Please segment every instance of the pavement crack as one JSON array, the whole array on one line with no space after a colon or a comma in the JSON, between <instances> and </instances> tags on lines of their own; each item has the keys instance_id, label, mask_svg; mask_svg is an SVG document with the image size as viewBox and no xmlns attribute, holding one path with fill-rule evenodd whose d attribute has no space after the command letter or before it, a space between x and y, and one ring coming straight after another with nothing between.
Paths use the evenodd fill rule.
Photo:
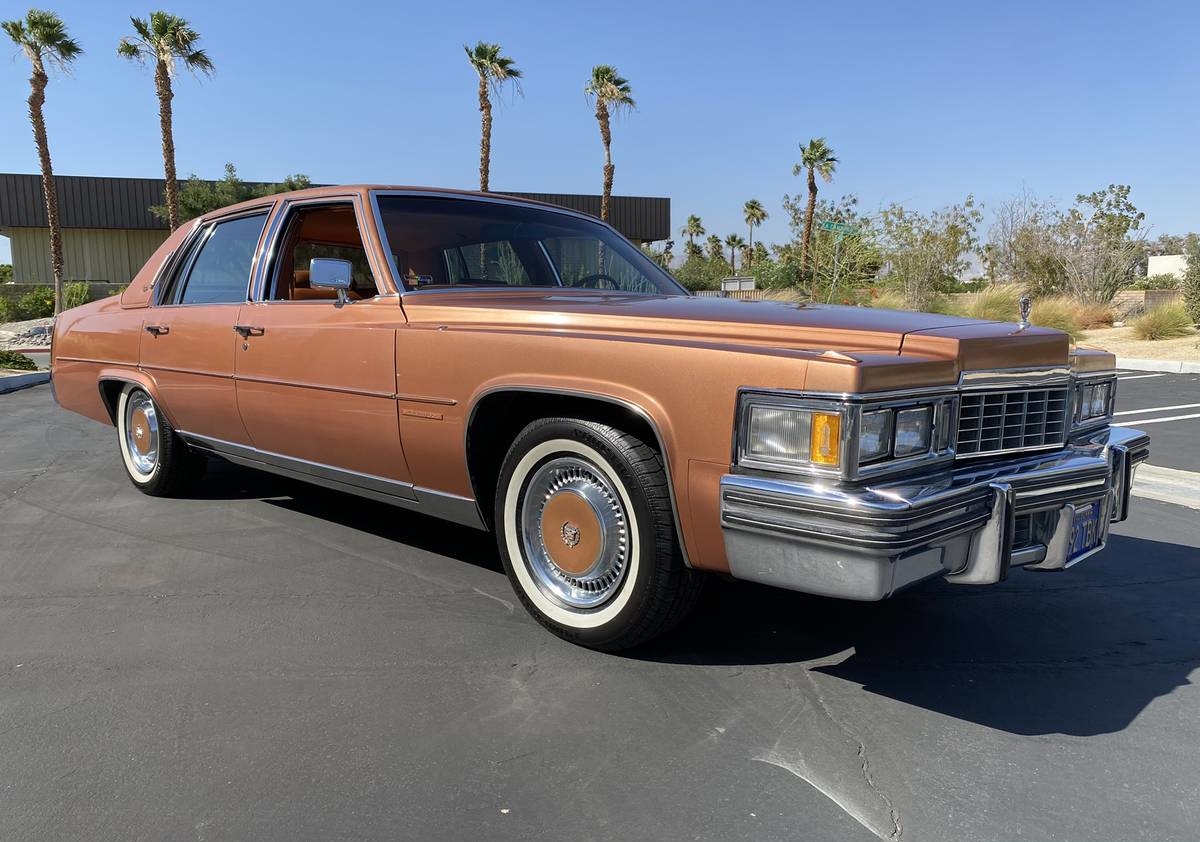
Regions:
<instances>
[{"instance_id":1,"label":"pavement crack","mask_svg":"<svg viewBox=\"0 0 1200 842\"><path fill-rule=\"evenodd\" d=\"M903 833L903 827L897 807L887 793L876 781L872 772L870 760L865 743L848 723L834 714L811 671L805 669L804 674L813 690L815 700L822 713L856 745L861 776L869 791L886 807L892 826L891 832L886 838L890 840L900 840Z\"/></svg>"},{"instance_id":2,"label":"pavement crack","mask_svg":"<svg viewBox=\"0 0 1200 842\"><path fill-rule=\"evenodd\" d=\"M860 761L862 775L868 787L881 799L888 809L893 827L888 838L892 840L900 840L903 833L903 829L897 809L886 792L877 785L871 772L870 762L865 744L859 739L858 744L858 756Z\"/></svg>"}]
</instances>

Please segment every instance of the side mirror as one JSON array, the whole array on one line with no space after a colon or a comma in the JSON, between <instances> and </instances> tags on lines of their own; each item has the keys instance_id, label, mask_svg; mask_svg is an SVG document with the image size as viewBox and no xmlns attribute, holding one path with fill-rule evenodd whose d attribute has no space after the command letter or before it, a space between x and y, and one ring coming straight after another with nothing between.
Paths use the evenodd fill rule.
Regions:
<instances>
[{"instance_id":1,"label":"side mirror","mask_svg":"<svg viewBox=\"0 0 1200 842\"><path fill-rule=\"evenodd\" d=\"M332 258L313 258L310 262L310 273L309 282L311 287L337 290L338 302L343 305L347 300L346 291L351 287L353 265L350 261Z\"/></svg>"}]
</instances>

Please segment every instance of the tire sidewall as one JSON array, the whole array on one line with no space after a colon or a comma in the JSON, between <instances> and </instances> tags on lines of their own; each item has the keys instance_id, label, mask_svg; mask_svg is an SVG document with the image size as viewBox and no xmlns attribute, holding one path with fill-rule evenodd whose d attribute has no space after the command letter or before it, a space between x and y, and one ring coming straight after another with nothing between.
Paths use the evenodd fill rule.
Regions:
<instances>
[{"instance_id":1,"label":"tire sidewall","mask_svg":"<svg viewBox=\"0 0 1200 842\"><path fill-rule=\"evenodd\" d=\"M510 452L501 471L496 511L498 541L506 570L518 595L532 613L562 636L587 643L600 644L619 636L641 617L649 591L649 579L654 575L657 525L637 477L623 456L610 443L583 424L566 420L547 423L520 436ZM569 608L552 599L538 587L523 555L520 521L521 504L527 481L541 464L557 455L568 455L586 460L607 477L620 496L630 532L630 554L625 572L615 594L602 605L592 609Z\"/></svg>"},{"instance_id":2,"label":"tire sidewall","mask_svg":"<svg viewBox=\"0 0 1200 842\"><path fill-rule=\"evenodd\" d=\"M117 419L118 441L123 462L130 480L139 487L152 487L162 472L164 451L163 442L165 438L161 413L152 396L140 387L131 385L122 389L118 400ZM147 474L137 469L130 456L128 447L127 406L131 397L138 392L144 394L154 407L158 422L158 458L152 471Z\"/></svg>"}]
</instances>

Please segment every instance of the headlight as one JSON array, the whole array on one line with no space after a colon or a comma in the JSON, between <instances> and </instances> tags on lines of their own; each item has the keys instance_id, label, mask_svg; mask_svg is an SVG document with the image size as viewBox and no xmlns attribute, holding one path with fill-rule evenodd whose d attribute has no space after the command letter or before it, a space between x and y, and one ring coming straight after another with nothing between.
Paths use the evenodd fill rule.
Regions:
<instances>
[{"instance_id":1,"label":"headlight","mask_svg":"<svg viewBox=\"0 0 1200 842\"><path fill-rule=\"evenodd\" d=\"M894 455L899 458L925 453L931 449L933 412L930 406L901 410L896 413Z\"/></svg>"},{"instance_id":2,"label":"headlight","mask_svg":"<svg viewBox=\"0 0 1200 842\"><path fill-rule=\"evenodd\" d=\"M847 481L888 472L892 463L912 465L917 459L952 459L948 429L953 416L952 399L942 396L917 402L912 400L873 404L766 393L744 392L740 398L735 461L744 468L790 473L834 474Z\"/></svg>"},{"instance_id":3,"label":"headlight","mask_svg":"<svg viewBox=\"0 0 1200 842\"><path fill-rule=\"evenodd\" d=\"M745 407L743 417L743 437L740 448L739 462L767 469L786 470L801 467L815 466L838 468L841 463L841 412L782 405L768 400L763 402L751 402Z\"/></svg>"},{"instance_id":4,"label":"headlight","mask_svg":"<svg viewBox=\"0 0 1200 842\"><path fill-rule=\"evenodd\" d=\"M863 413L860 427L859 450L859 461L861 465L886 457L890 454L892 445L892 429L893 411L885 409Z\"/></svg>"},{"instance_id":5,"label":"headlight","mask_svg":"<svg viewBox=\"0 0 1200 842\"><path fill-rule=\"evenodd\" d=\"M1076 425L1083 425L1108 418L1111 413L1115 381L1110 379L1101 381L1084 381L1076 384L1075 391L1075 402L1074 420Z\"/></svg>"}]
</instances>

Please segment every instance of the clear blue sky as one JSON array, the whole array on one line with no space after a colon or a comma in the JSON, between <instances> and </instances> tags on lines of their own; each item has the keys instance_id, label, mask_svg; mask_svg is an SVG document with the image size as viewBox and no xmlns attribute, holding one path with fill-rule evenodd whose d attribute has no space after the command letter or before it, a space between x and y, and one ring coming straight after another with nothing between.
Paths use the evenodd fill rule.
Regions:
<instances>
[{"instance_id":1,"label":"clear blue sky","mask_svg":"<svg viewBox=\"0 0 1200 842\"><path fill-rule=\"evenodd\" d=\"M1026 188L1041 196L1067 199L1114 182L1129 183L1155 234L1200 230L1200 5L1194 2L800 3L606 2L407 3L394 0L188 2L167 7L193 21L219 70L213 80L178 79L175 104L178 171L216 178L229 160L247 180L274 180L298 171L321 183L362 181L476 187L479 127L474 78L461 49L464 41L498 40L525 72L524 97L506 99L496 115L491 186L498 190L599 192L602 154L597 128L582 91L592 64L612 63L632 82L639 109L614 127L615 193L671 197L675 230L689 213L699 213L712 233L744 232L741 203L756 196L772 215L758 236L775 241L788 236L780 197L804 188L790 173L800 140L824 134L842 161L826 196L855 192L866 210L895 201L926 210L973 194L987 206ZM116 57L115 47L136 5L49 1L87 51L70 77L53 77L46 107L55 168L61 174L161 176L161 162L151 73ZM0 171L37 172L37 162L24 114L28 65L10 49L0 61L0 106L9 115L0 134ZM0 238L0 263L7 259L7 240Z\"/></svg>"}]
</instances>

